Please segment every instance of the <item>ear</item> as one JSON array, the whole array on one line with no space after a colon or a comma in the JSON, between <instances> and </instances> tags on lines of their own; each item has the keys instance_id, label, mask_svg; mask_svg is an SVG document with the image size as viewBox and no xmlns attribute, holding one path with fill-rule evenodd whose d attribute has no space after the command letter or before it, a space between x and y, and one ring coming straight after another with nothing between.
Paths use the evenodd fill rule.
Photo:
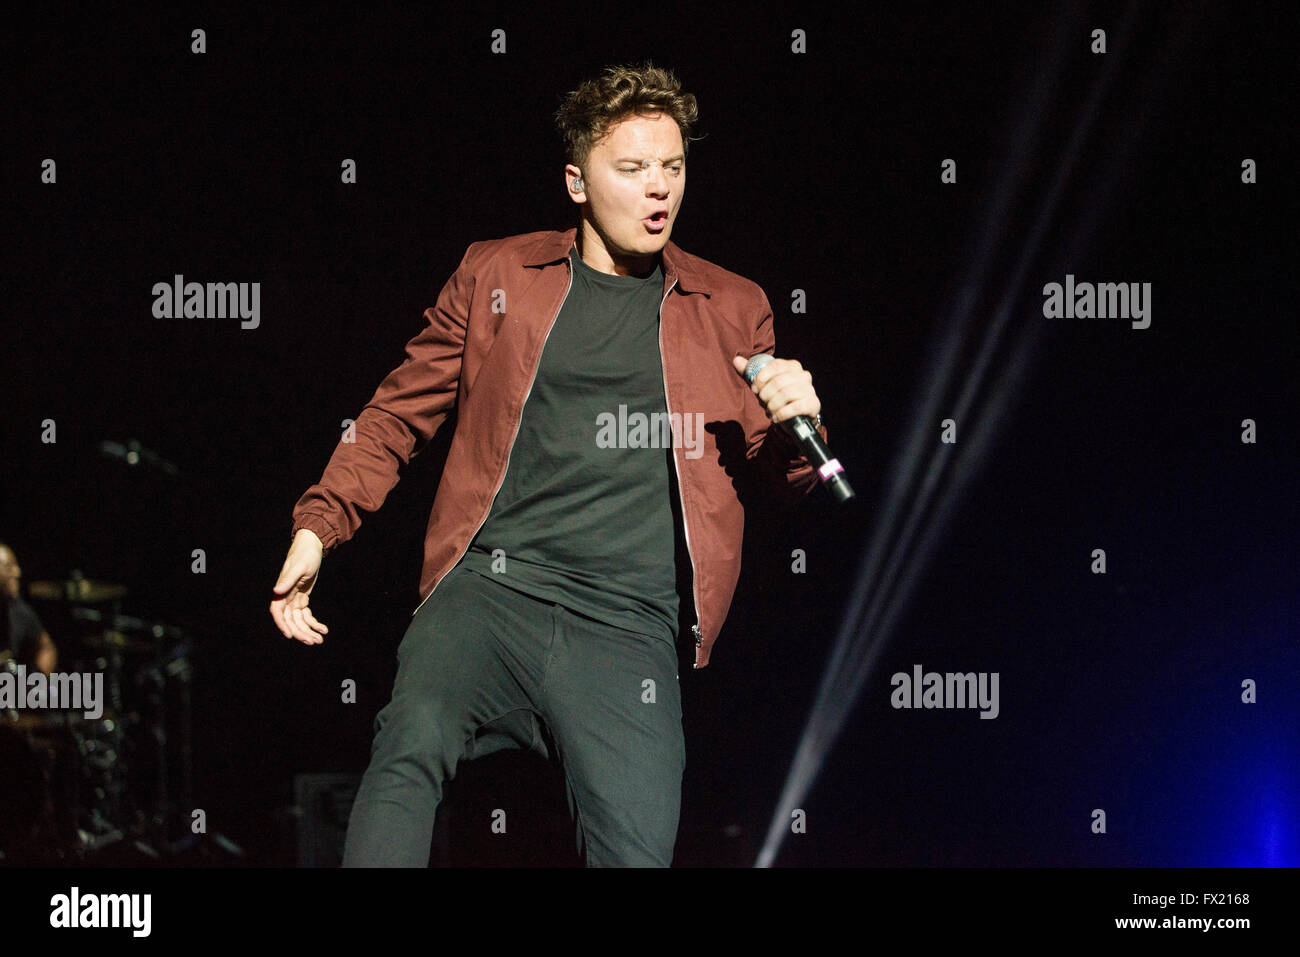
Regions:
<instances>
[{"instance_id":1,"label":"ear","mask_svg":"<svg viewBox=\"0 0 1300 957\"><path fill-rule=\"evenodd\" d=\"M583 188L575 191L573 187L574 180L584 180L582 172L576 165L568 164L565 167L565 194L576 204L581 204L586 202L585 180Z\"/></svg>"}]
</instances>

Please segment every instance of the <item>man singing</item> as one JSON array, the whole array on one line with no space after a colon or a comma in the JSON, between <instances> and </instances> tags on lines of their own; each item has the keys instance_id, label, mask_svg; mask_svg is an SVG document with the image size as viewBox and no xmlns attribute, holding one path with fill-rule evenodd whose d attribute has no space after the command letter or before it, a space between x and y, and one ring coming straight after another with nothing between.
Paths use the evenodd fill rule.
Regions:
<instances>
[{"instance_id":1,"label":"man singing","mask_svg":"<svg viewBox=\"0 0 1300 957\"><path fill-rule=\"evenodd\" d=\"M311 646L328 632L308 604L323 556L356 533L363 513L379 509L405 465L455 411L454 432L427 528L418 606L401 643L392 700L378 715L371 759L350 816L343 866L426 866L436 806L460 761L516 746L560 760L580 852L587 866L669 866L675 845L685 756L676 643L679 614L691 613L692 667L705 667L735 592L746 508L763 499L792 504L816 482L815 471L783 428L768 427L801 414L821 420L810 374L795 360L772 360L749 386L742 375L748 357L774 351L771 308L759 285L684 251L669 240L685 194L687 151L698 108L671 72L648 64L608 68L567 95L555 118L565 144L564 189L580 214L577 227L472 243L406 350L407 359L387 376L355 421L354 441L340 441L321 478L293 508L292 545L275 586L270 611L281 633Z\"/></svg>"}]
</instances>

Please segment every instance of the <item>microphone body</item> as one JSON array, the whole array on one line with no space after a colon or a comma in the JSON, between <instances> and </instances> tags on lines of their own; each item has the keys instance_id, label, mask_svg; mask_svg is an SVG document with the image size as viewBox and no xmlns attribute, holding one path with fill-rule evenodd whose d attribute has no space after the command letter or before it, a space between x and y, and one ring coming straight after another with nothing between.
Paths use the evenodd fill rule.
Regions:
<instances>
[{"instance_id":1,"label":"microphone body","mask_svg":"<svg viewBox=\"0 0 1300 957\"><path fill-rule=\"evenodd\" d=\"M796 440L805 456L814 467L822 483L835 500L842 503L853 499L855 494L845 477L843 467L839 461L830 454L812 420L807 415L799 415L776 425L785 428ZM744 372L744 378L751 385L761 369L774 359L773 355L759 354L750 358Z\"/></svg>"}]
</instances>

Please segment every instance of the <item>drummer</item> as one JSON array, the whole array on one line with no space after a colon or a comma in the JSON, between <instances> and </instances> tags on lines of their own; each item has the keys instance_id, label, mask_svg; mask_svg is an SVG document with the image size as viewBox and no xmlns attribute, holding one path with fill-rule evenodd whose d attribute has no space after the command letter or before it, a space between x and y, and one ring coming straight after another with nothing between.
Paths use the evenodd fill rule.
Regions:
<instances>
[{"instance_id":1,"label":"drummer","mask_svg":"<svg viewBox=\"0 0 1300 957\"><path fill-rule=\"evenodd\" d=\"M48 676L57 665L57 649L36 613L20 596L21 568L14 552L7 544L0 543L0 660L11 655L16 663L35 667Z\"/></svg>"}]
</instances>

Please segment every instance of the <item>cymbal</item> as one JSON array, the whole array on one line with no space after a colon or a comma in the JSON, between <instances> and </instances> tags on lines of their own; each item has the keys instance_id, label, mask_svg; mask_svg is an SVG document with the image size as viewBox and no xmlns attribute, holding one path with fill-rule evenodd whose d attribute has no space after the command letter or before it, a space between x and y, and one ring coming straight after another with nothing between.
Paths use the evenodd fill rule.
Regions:
<instances>
[{"instance_id":1,"label":"cymbal","mask_svg":"<svg viewBox=\"0 0 1300 957\"><path fill-rule=\"evenodd\" d=\"M113 631L106 631L102 635L90 636L81 639L81 643L90 648L98 650L117 650L129 653L151 654L156 650L153 644L142 640L127 637L119 632Z\"/></svg>"},{"instance_id":2,"label":"cymbal","mask_svg":"<svg viewBox=\"0 0 1300 957\"><path fill-rule=\"evenodd\" d=\"M102 623L108 628L118 631L128 632L133 631L150 633L154 638L166 638L170 640L184 640L187 636L186 630L157 620L142 619L137 617L102 611L93 608L80 607L71 609L70 613L72 618L82 621L97 623Z\"/></svg>"},{"instance_id":3,"label":"cymbal","mask_svg":"<svg viewBox=\"0 0 1300 957\"><path fill-rule=\"evenodd\" d=\"M115 720L116 716L113 711L106 709L99 719L86 718L82 712L64 709L30 712L14 710L0 712L0 731L7 729L22 732L40 732L97 723L107 720Z\"/></svg>"},{"instance_id":4,"label":"cymbal","mask_svg":"<svg viewBox=\"0 0 1300 957\"><path fill-rule=\"evenodd\" d=\"M125 586L120 584L80 578L63 581L32 581L28 589L30 595L35 598L53 601L65 601L73 603L92 603L116 599L125 595L127 590Z\"/></svg>"}]
</instances>

